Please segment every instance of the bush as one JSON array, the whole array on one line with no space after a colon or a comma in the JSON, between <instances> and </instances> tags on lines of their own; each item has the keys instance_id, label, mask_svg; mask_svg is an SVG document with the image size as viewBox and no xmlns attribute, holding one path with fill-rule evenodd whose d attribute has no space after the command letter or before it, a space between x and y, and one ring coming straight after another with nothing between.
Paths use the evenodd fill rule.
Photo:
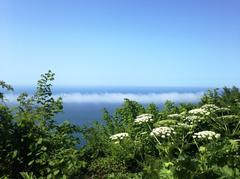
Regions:
<instances>
[{"instance_id":1,"label":"bush","mask_svg":"<svg viewBox=\"0 0 240 179\"><path fill-rule=\"evenodd\" d=\"M11 109L4 104L4 97L2 92L1 98L3 102L0 106L0 136L1 140L0 151L0 173L11 178L17 178L29 175L39 178L48 178L70 176L79 171L84 166L85 162L80 160L80 152L76 147L79 141L73 134L78 131L78 127L66 122L59 125L54 121L54 117L57 113L62 111L62 102L61 98L55 99L52 96L50 80L51 82L54 78L54 74L50 71L42 76L42 79L38 81L37 90L33 96L29 96L25 93L21 94L18 98L19 105L16 107ZM5 83L2 83L1 87L6 87ZM13 89L9 86L7 86L11 90Z\"/></svg>"},{"instance_id":2,"label":"bush","mask_svg":"<svg viewBox=\"0 0 240 179\"><path fill-rule=\"evenodd\" d=\"M240 105L236 101L240 100L239 92L236 88L228 89L224 88L223 93L216 93L216 90L206 93L203 97L199 105L184 104L176 105L168 100L163 110L159 110L155 105L151 104L145 108L136 102L132 101L126 99L122 107L118 108L112 116L105 110L104 119L107 122L103 125L99 124L81 132L86 136L87 143L85 147L88 155L95 156L90 160L86 160L92 165L99 161L103 161L112 158L121 163L120 171L114 170L104 170L104 177L127 178L220 178L239 178L240 157L239 154L239 134L240 122L239 109ZM97 165L88 172L91 177L91 172L100 171L104 168L104 163L101 167ZM111 135L127 133L128 137L121 137L112 141ZM97 155L95 150L89 150L93 148L97 148L101 145L101 155ZM227 95L231 100L226 100ZM105 164L110 166L112 164Z\"/></svg>"}]
</instances>

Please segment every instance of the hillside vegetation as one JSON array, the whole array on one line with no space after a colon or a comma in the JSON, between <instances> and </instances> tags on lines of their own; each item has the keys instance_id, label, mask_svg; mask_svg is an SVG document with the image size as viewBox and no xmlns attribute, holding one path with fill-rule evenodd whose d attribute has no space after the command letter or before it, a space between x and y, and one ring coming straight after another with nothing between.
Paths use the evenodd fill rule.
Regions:
<instances>
[{"instance_id":1,"label":"hillside vegetation","mask_svg":"<svg viewBox=\"0 0 240 179\"><path fill-rule=\"evenodd\" d=\"M55 115L63 110L62 98L55 99L52 97L51 82L54 78L54 74L50 70L38 81L35 93L31 96L24 93L17 98L18 105L14 107L9 107L4 95L8 91L14 90L11 86L0 80L1 91L0 96L0 178L22 178L26 179L43 178L132 178L140 179L159 178L167 179L176 178L210 178L233 179L240 178L240 151L239 147L240 141L240 90L235 87L211 90L204 94L199 104L175 104L168 100L161 110L155 104L151 104L146 107L134 101L127 99L112 115L105 109L103 115L104 124L95 121L91 126L78 126L65 122L58 124L55 120ZM83 136L85 145L78 147L81 142L78 138L79 134Z\"/></svg>"}]
</instances>

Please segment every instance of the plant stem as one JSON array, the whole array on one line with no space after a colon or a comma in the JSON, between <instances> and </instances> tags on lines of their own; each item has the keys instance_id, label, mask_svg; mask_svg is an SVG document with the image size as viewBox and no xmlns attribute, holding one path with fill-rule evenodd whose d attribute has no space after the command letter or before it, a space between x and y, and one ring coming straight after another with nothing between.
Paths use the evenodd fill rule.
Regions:
<instances>
[{"instance_id":1,"label":"plant stem","mask_svg":"<svg viewBox=\"0 0 240 179\"><path fill-rule=\"evenodd\" d=\"M160 141L159 141L154 133L153 134L154 138L155 138L159 145L161 145ZM152 130L148 123L147 124L147 125L150 131L152 131Z\"/></svg>"}]
</instances>

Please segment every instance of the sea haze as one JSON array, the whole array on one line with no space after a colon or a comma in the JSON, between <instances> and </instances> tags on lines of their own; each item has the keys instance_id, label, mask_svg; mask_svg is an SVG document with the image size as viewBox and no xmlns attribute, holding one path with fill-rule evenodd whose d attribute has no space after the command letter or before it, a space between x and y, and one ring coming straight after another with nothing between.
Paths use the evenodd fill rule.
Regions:
<instances>
[{"instance_id":1,"label":"sea haze","mask_svg":"<svg viewBox=\"0 0 240 179\"><path fill-rule=\"evenodd\" d=\"M151 103L155 103L161 108L163 104L166 100L170 100L176 103L186 102L190 102L195 103L199 101L204 92L205 92L210 88L194 87L70 87L54 87L53 90L53 95L55 98L59 97L63 97L64 111L56 116L58 122L63 122L61 121L68 120L75 124L81 125L85 124L88 125L92 123L92 121L101 121L104 107L110 112L113 113L116 108L121 106L125 98L139 102L145 106ZM10 103L15 103L18 95L23 92L33 93L34 89L27 87L19 87L15 89L14 93L7 94L7 99L8 97Z\"/></svg>"}]
</instances>

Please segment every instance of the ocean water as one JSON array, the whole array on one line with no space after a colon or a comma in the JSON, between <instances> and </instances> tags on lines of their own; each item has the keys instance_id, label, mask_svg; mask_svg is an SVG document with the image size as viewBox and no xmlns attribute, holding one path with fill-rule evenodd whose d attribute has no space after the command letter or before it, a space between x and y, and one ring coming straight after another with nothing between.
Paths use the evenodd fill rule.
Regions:
<instances>
[{"instance_id":1,"label":"ocean water","mask_svg":"<svg viewBox=\"0 0 240 179\"><path fill-rule=\"evenodd\" d=\"M128 87L53 87L53 96L57 98L58 97L63 97L64 111L56 116L56 120L59 122L66 120L78 125L90 125L94 121L102 121L103 109L106 108L109 112L113 113L115 109L121 106L125 98L136 101L146 106L151 103L155 103L161 108L166 100L170 100L176 103L186 102L190 102L194 103L198 102L203 94L210 88L194 87ZM25 92L32 94L34 90L33 88L25 87L19 87L15 89L14 93L7 94L7 97L12 104L16 102L16 98L20 93Z\"/></svg>"}]
</instances>

